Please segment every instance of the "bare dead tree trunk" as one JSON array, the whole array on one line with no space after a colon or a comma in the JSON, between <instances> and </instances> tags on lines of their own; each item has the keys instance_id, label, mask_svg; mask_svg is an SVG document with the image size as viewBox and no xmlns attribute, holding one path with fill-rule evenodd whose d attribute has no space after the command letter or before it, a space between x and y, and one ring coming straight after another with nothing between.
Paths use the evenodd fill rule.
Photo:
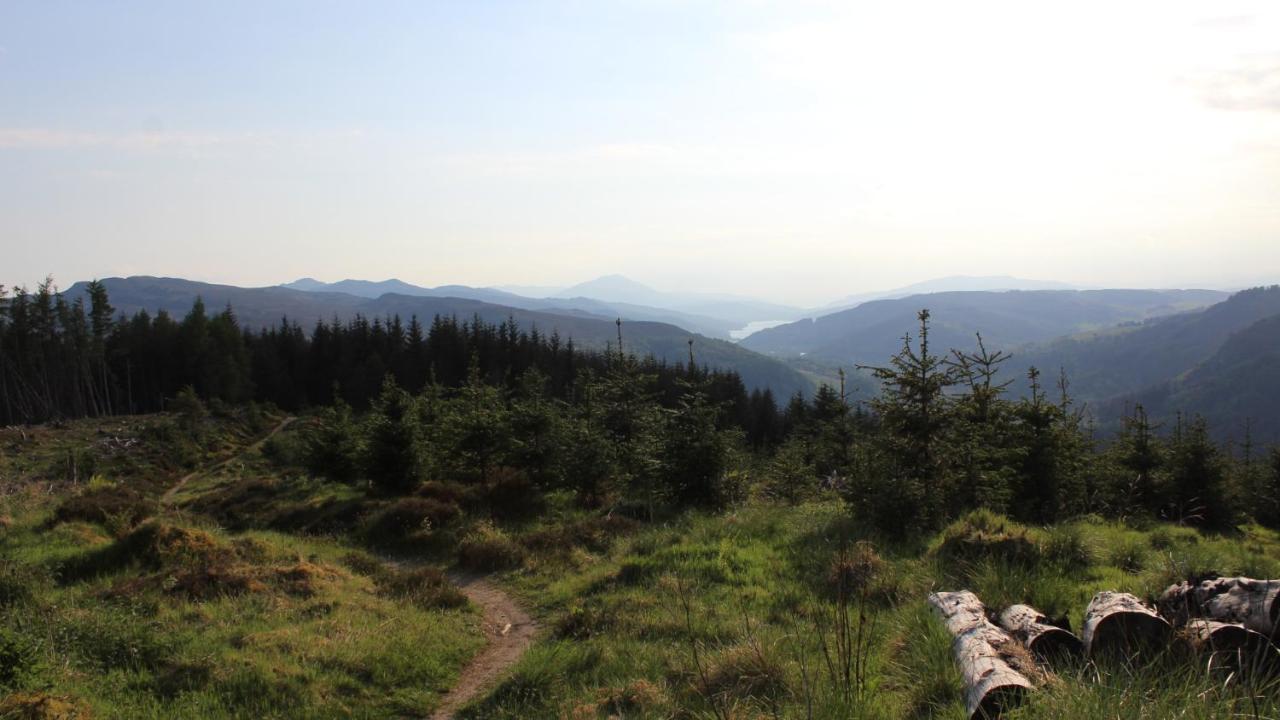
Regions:
<instances>
[{"instance_id":1,"label":"bare dead tree trunk","mask_svg":"<svg viewBox=\"0 0 1280 720\"><path fill-rule=\"evenodd\" d=\"M1240 577L1206 579L1198 583L1184 582L1170 586L1162 595L1159 604L1163 613L1177 624L1184 624L1195 618L1204 618L1221 622L1241 624L1248 629L1273 639L1280 635L1280 599L1280 580L1258 580Z\"/></svg>"},{"instance_id":2,"label":"bare dead tree trunk","mask_svg":"<svg viewBox=\"0 0 1280 720\"><path fill-rule=\"evenodd\" d=\"M1131 594L1108 591L1101 591L1094 596L1086 610L1083 632L1083 640L1086 652L1091 656L1104 655L1120 655L1128 657L1168 644L1172 636L1172 626Z\"/></svg>"},{"instance_id":3,"label":"bare dead tree trunk","mask_svg":"<svg viewBox=\"0 0 1280 720\"><path fill-rule=\"evenodd\" d=\"M953 639L953 653L963 679L966 691L966 710L971 720L999 717L1003 711L1019 705L1033 686L1021 670L1032 671L1030 658L1015 639L987 619L984 607L978 597L969 591L931 593L928 601L943 620Z\"/></svg>"},{"instance_id":4,"label":"bare dead tree trunk","mask_svg":"<svg viewBox=\"0 0 1280 720\"><path fill-rule=\"evenodd\" d=\"M1027 648L1038 661L1058 661L1083 653L1083 642L1069 630L1050 624L1047 617L1030 606L1019 604L1011 606L1002 612L998 619L999 625Z\"/></svg>"}]
</instances>

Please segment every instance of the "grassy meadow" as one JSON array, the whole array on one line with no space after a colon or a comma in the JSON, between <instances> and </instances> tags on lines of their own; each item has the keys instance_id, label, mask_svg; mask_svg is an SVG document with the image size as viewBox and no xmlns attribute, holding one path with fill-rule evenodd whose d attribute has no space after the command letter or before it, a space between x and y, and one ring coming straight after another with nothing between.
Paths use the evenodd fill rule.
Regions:
<instances>
[{"instance_id":1,"label":"grassy meadow","mask_svg":"<svg viewBox=\"0 0 1280 720\"><path fill-rule=\"evenodd\" d=\"M750 499L722 513L686 512L649 519L581 509L568 492L548 493L533 511L497 486L485 492L430 482L408 497L389 498L307 476L296 460L304 419L251 453L237 455L282 419L238 410L213 419L195 441L165 415L0 431L0 718L423 717L485 642L479 614L440 572L448 567L490 574L541 621L541 636L505 679L460 714L466 718L963 718L963 691L947 633L925 603L930 591L970 588L992 609L1022 601L1079 627L1086 604L1098 589L1124 590L1149 599L1170 583L1204 571L1280 578L1280 536L1253 524L1222 535L1166 524L1130 524L1088 516L1046 528L1026 527L987 512L970 513L932 537L890 542L855 524L844 502L832 497L791 506ZM1176 645L1136 663L1064 664L1035 678L1038 688L1012 718L1280 718L1280 686L1265 674L1210 671L1203 659ZM160 498L181 476L229 459L213 472L193 475L167 503Z\"/></svg>"}]
</instances>

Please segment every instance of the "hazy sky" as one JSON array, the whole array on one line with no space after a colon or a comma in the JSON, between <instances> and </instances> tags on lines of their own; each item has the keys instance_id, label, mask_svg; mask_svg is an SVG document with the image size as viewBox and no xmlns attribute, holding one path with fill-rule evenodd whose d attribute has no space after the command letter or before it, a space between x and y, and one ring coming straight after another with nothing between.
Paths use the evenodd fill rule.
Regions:
<instances>
[{"instance_id":1,"label":"hazy sky","mask_svg":"<svg viewBox=\"0 0 1280 720\"><path fill-rule=\"evenodd\" d=\"M659 287L743 292L804 304L951 274L1006 274L1095 285L1231 285L1280 280L1280 1L864 2L641 0L562 2L81 2L0 0L0 283L33 283L50 272L64 285L96 275L157 274L239 284L274 284L308 274L323 279L396 277L422 284L566 284L617 271Z\"/></svg>"}]
</instances>

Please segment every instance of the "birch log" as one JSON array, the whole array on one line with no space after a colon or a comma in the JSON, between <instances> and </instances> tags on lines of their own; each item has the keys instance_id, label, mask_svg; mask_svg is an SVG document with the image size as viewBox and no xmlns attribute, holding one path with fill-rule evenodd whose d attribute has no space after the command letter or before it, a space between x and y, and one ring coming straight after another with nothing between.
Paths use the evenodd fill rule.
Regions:
<instances>
[{"instance_id":1,"label":"birch log","mask_svg":"<svg viewBox=\"0 0 1280 720\"><path fill-rule=\"evenodd\" d=\"M1093 597L1086 611L1083 629L1083 640L1086 652L1091 656L1102 654L1121 654L1128 656L1168 643L1172 635L1172 626L1130 594L1102 590Z\"/></svg>"},{"instance_id":2,"label":"birch log","mask_svg":"<svg viewBox=\"0 0 1280 720\"><path fill-rule=\"evenodd\" d=\"M1050 661L1080 654L1083 648L1081 640L1068 630L1050 624L1045 616L1030 606L1020 604L1011 606L1001 613L998 619L999 625L1027 648L1037 660Z\"/></svg>"},{"instance_id":3,"label":"birch log","mask_svg":"<svg viewBox=\"0 0 1280 720\"><path fill-rule=\"evenodd\" d=\"M976 595L967 591L931 593L929 602L939 614L953 638L953 653L962 675L966 691L966 709L970 720L999 717L1003 711L1019 704L1032 687L1030 681L1010 663L1016 661L1020 650L1017 641L987 619L984 606Z\"/></svg>"},{"instance_id":4,"label":"birch log","mask_svg":"<svg viewBox=\"0 0 1280 720\"><path fill-rule=\"evenodd\" d=\"M1280 580L1258 580L1241 577L1207 579L1198 583L1182 582L1169 587L1162 595L1160 601L1161 610L1176 623L1183 624L1194 618L1204 618L1221 622L1241 624L1248 629L1274 639L1280 634L1280 598Z\"/></svg>"},{"instance_id":5,"label":"birch log","mask_svg":"<svg viewBox=\"0 0 1280 720\"><path fill-rule=\"evenodd\" d=\"M1225 623L1212 620L1194 619L1187 624L1185 632L1193 648L1199 652L1209 654L1209 667L1236 670L1264 669L1274 667L1277 660L1277 652L1266 636L1235 623Z\"/></svg>"}]
</instances>

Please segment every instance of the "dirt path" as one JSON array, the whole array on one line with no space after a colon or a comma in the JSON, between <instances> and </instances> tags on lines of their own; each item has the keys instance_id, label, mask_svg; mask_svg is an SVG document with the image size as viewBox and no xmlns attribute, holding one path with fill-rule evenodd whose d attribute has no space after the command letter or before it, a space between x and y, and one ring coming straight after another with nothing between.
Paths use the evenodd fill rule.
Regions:
<instances>
[{"instance_id":1,"label":"dirt path","mask_svg":"<svg viewBox=\"0 0 1280 720\"><path fill-rule=\"evenodd\" d=\"M259 450L267 441L296 420L293 415L285 418L262 437L253 443L227 458L205 467L197 469L179 478L177 482L165 492L159 501L164 505L172 505L176 495L191 479L220 470L236 460L252 452Z\"/></svg>"},{"instance_id":2,"label":"dirt path","mask_svg":"<svg viewBox=\"0 0 1280 720\"><path fill-rule=\"evenodd\" d=\"M459 709L486 689L519 660L530 646L538 630L537 623L506 593L480 576L451 574L450 578L468 598L483 610L483 626L489 642L462 671L456 684L443 698L441 704L431 716L432 720L451 720Z\"/></svg>"}]
</instances>

